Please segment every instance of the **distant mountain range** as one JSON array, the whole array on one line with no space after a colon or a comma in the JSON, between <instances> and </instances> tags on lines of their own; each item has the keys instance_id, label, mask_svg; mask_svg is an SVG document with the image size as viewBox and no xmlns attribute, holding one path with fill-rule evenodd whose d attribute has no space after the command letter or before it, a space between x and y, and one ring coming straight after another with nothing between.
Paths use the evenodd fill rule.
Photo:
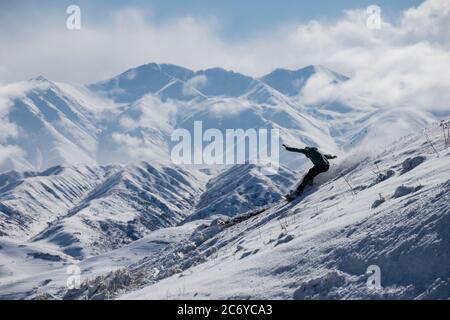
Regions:
<instances>
[{"instance_id":1,"label":"distant mountain range","mask_svg":"<svg viewBox=\"0 0 450 320\"><path fill-rule=\"evenodd\" d=\"M302 103L301 93L308 81L317 76L326 77L331 85L338 85L349 79L322 66L311 66L295 71L278 69L258 79L219 68L195 71L173 65L151 63L127 71L110 79L90 85L75 85L53 82L42 77L38 77L24 82L22 93L13 98L5 118L18 129L17 135L10 137L1 144L20 148L21 152L9 156L0 163L0 171L17 170L41 171L62 164L106 165L114 163L130 163L142 161L170 162L170 136L175 128L185 128L192 131L194 121L202 121L205 129L214 128L221 130L239 128L245 129L254 128L280 129L282 142L294 145L315 145L331 152L348 151L362 144L365 140L384 133L384 125L400 128L405 132L422 128L436 120L432 114L410 110L387 110L374 106L346 105L336 101L328 101L319 105L306 105ZM281 162L293 168L298 167L302 162L282 154Z\"/></svg>"},{"instance_id":2,"label":"distant mountain range","mask_svg":"<svg viewBox=\"0 0 450 320\"><path fill-rule=\"evenodd\" d=\"M280 173L267 178L253 165L236 166L210 180L212 177L195 170L189 171L177 166L168 167L142 162L126 166L57 166L42 172L10 172L0 175L0 229L3 236L18 240L27 239L35 243L44 243L71 256L80 258L110 251L140 238L157 229L171 227L188 220L203 218L224 214L230 217L280 200L282 196L295 181L295 174L287 168L281 168Z\"/></svg>"}]
</instances>

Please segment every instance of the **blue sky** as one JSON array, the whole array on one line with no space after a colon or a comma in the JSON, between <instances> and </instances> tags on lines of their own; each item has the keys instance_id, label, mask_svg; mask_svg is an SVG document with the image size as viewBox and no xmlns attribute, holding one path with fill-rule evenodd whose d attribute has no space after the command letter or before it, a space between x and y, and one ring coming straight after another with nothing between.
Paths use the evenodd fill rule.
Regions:
<instances>
[{"instance_id":1,"label":"blue sky","mask_svg":"<svg viewBox=\"0 0 450 320\"><path fill-rule=\"evenodd\" d=\"M41 75L56 81L88 83L108 78L136 66L151 62L176 64L196 70L214 67L220 67L254 76L261 76L277 68L297 69L313 64L321 64L344 74L351 75L372 65L376 61L386 61L387 69L393 70L386 58L402 57L401 61L409 64L411 52L417 52L417 46L424 51L423 57L431 57L425 51L428 42L437 55L442 41L447 41L449 0L222 0L127 0L0 0L0 83L22 80ZM77 4L81 7L82 29L77 31L69 31L66 26L67 6ZM378 5L382 11L383 27L379 30L371 30L367 26L368 15L366 10L369 5Z\"/></svg>"},{"instance_id":2,"label":"blue sky","mask_svg":"<svg viewBox=\"0 0 450 320\"><path fill-rule=\"evenodd\" d=\"M172 1L162 0L140 1L130 1L130 3L138 5L148 4L154 9L154 16L164 19L179 15L186 15L203 16L212 15L218 18L224 35L228 36L237 37L273 27L289 22L305 22L314 19L329 19L338 18L344 9L366 8L375 2L371 0L248 0L206 0ZM377 0L376 4L382 7L386 16L395 16L405 9L420 4L421 0ZM114 0L115 5L120 6L124 1ZM104 3L109 1L100 1Z\"/></svg>"},{"instance_id":3,"label":"blue sky","mask_svg":"<svg viewBox=\"0 0 450 320\"><path fill-rule=\"evenodd\" d=\"M309 21L313 19L322 20L338 19L344 10L366 8L370 5L376 4L382 8L384 18L394 21L405 9L416 6L423 2L422 0L316 0L183 0L130 0L126 1L120 0L44 0L40 1L22 0L1 0L0 5L1 10L5 13L9 12L10 19L22 14L32 21L34 13L40 17L46 11L50 12L64 11L69 4L77 4L82 8L86 24L100 23L107 24L109 16L118 10L131 7L142 9L147 12L153 21L164 22L181 16L206 17L214 17L218 23L222 36L235 39L241 37L250 36L254 33L265 31L289 23L300 23Z\"/></svg>"}]
</instances>

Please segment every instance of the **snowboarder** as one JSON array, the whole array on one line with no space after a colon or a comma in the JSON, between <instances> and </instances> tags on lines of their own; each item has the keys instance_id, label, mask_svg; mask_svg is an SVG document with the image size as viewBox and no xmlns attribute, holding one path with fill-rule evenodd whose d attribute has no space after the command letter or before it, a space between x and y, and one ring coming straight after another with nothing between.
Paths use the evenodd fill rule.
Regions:
<instances>
[{"instance_id":1,"label":"snowboarder","mask_svg":"<svg viewBox=\"0 0 450 320\"><path fill-rule=\"evenodd\" d=\"M312 161L314 165L308 172L305 176L302 182L295 191L293 191L285 197L287 201L292 201L302 193L307 185L312 185L315 177L321 173L327 172L329 169L329 159L335 159L338 157L328 154L324 154L319 151L316 147L306 147L303 149L292 148L287 146L288 145L283 144L283 146L287 151L291 152L295 152L304 154L308 159Z\"/></svg>"}]
</instances>

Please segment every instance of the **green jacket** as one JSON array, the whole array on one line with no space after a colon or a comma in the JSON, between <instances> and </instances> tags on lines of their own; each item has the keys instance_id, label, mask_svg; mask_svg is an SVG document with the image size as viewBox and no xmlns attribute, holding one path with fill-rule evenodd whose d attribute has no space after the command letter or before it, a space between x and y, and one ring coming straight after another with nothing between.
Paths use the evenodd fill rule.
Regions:
<instances>
[{"instance_id":1,"label":"green jacket","mask_svg":"<svg viewBox=\"0 0 450 320\"><path fill-rule=\"evenodd\" d=\"M329 163L328 159L334 159L335 157L331 155L327 154L322 154L317 148L313 147L306 147L303 149L301 149L286 147L286 150L291 152L295 152L304 154L307 158L311 160L315 166L320 166L329 165Z\"/></svg>"}]
</instances>

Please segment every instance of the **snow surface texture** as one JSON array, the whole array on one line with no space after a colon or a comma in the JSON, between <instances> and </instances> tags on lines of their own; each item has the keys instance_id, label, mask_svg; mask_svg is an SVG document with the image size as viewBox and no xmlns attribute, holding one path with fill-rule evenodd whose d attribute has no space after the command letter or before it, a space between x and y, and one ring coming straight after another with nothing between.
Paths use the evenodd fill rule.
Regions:
<instances>
[{"instance_id":1,"label":"snow surface texture","mask_svg":"<svg viewBox=\"0 0 450 320\"><path fill-rule=\"evenodd\" d=\"M35 243L44 243L58 249L62 249L64 253L79 258L111 250L138 239L156 229L175 225L185 219L196 202L202 190L204 177L200 174L196 176L181 168L157 167L142 161L139 165L100 167L56 167L41 173L28 173L29 177L15 180L10 177L12 173L1 175L1 179L10 181L0 191L0 225L4 236L20 240L26 239Z\"/></svg>"},{"instance_id":2,"label":"snow surface texture","mask_svg":"<svg viewBox=\"0 0 450 320\"><path fill-rule=\"evenodd\" d=\"M147 64L96 84L82 85L55 83L40 77L15 85L0 96L0 121L7 124L8 133L0 132L0 288L0 299L171 299L246 298L319 299L449 298L449 178L450 150L445 149L437 115L402 108L388 109L365 104L363 98L350 106L331 101L318 105L302 103L302 89L316 75L334 84L349 79L322 66L312 66L295 71L279 69L259 79L217 68L194 72L174 65ZM215 166L176 166L170 161L171 135L175 128L184 128L192 132L195 121L202 121L203 129L280 129L282 142L294 146L312 145L339 156L328 172L319 176L314 186L293 203L287 204L281 199L298 181L307 167L303 156L281 151L281 165L278 174L266 177L257 165ZM380 266L382 290L367 288L367 268L372 265ZM80 286L75 290L66 286L74 270L79 270Z\"/></svg>"},{"instance_id":3,"label":"snow surface texture","mask_svg":"<svg viewBox=\"0 0 450 320\"><path fill-rule=\"evenodd\" d=\"M441 129L436 124L427 131L428 139L423 133L404 136L372 156L352 153L332 165L330 171L320 176L313 187L291 204L280 202L264 207L244 183L242 189L228 195L226 186L245 175L266 187L269 201L278 201L274 195L292 181L292 174L288 168L271 181L263 181L252 166L237 167L213 177L184 173L185 188L178 217L186 219L168 228L160 225L157 230L118 248L84 258L67 255L44 238L22 242L5 239L1 241L0 298L67 299L306 299L448 299L450 295L450 234L448 226L450 222L450 150L445 148ZM67 265L75 262L80 269L81 283L77 289L67 289ZM381 270L381 290L367 287L367 268L376 264ZM225 202L229 198L241 203L246 208L249 201L254 201L254 209L242 214L234 202ZM9 175L1 181L27 180L39 173ZM109 177L124 172L123 168L110 168ZM206 220L188 220L190 214L194 214ZM214 196L223 188L224 198ZM91 235L102 233L100 229L93 229ZM120 190L127 190L125 183L120 183ZM103 192L90 192L94 198ZM164 167L158 167L156 171L161 174ZM100 215L95 218L100 220L108 218ZM141 169L145 172L147 164L142 164Z\"/></svg>"}]
</instances>

